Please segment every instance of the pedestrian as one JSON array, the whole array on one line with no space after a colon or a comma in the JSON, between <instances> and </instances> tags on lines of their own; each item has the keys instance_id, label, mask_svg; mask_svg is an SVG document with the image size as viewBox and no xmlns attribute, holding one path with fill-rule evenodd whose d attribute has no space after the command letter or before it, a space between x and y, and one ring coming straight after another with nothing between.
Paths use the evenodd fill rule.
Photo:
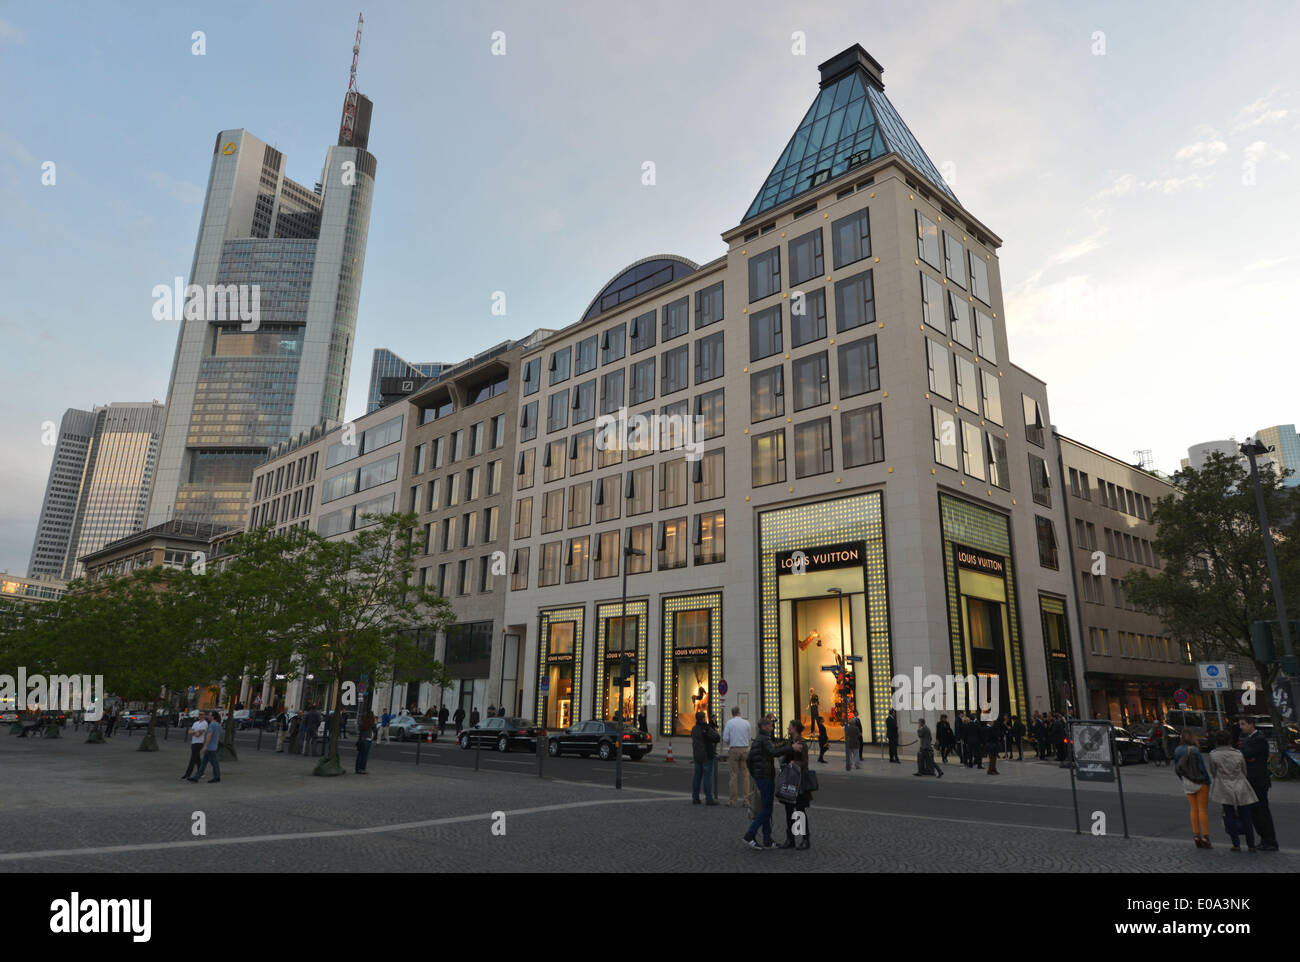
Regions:
<instances>
[{"instance_id":1,"label":"pedestrian","mask_svg":"<svg viewBox=\"0 0 1300 962\"><path fill-rule=\"evenodd\" d=\"M692 786L692 804L700 804L700 788L703 781L708 806L716 806L717 802L713 795L712 771L716 752L716 746L720 740L720 736L715 726L709 725L705 711L696 711L695 724L691 731L691 738L694 767L694 774Z\"/></svg>"},{"instance_id":2,"label":"pedestrian","mask_svg":"<svg viewBox=\"0 0 1300 962\"><path fill-rule=\"evenodd\" d=\"M983 769L982 748L984 737L984 725L971 714L968 714L963 729L966 740L966 755L965 764L967 768L976 768Z\"/></svg>"},{"instance_id":3,"label":"pedestrian","mask_svg":"<svg viewBox=\"0 0 1300 962\"><path fill-rule=\"evenodd\" d=\"M1013 715L1009 718L1011 723L1010 736L1008 744L1007 756L1009 761L1012 748L1018 753L1017 761L1023 761L1023 741L1025 734L1025 725L1020 720L1018 716Z\"/></svg>"},{"instance_id":4,"label":"pedestrian","mask_svg":"<svg viewBox=\"0 0 1300 962\"><path fill-rule=\"evenodd\" d=\"M283 753L287 727L287 713L282 709L276 717L276 732L277 730L275 749L276 753Z\"/></svg>"},{"instance_id":5,"label":"pedestrian","mask_svg":"<svg viewBox=\"0 0 1300 962\"><path fill-rule=\"evenodd\" d=\"M853 758L855 770L861 768L861 757L863 734L860 720L855 714L845 726L846 751L849 758ZM853 757L856 753L857 757Z\"/></svg>"},{"instance_id":6,"label":"pedestrian","mask_svg":"<svg viewBox=\"0 0 1300 962\"><path fill-rule=\"evenodd\" d=\"M811 800L809 788L808 753L806 742L802 738L803 724L798 720L792 720L789 724L787 732L790 748L789 756L790 764L797 766L800 772L800 790L793 803L783 802L786 812L786 838L780 847L806 850L810 848L810 839L807 815L807 808ZM801 813L798 819L801 825L796 826L796 813Z\"/></svg>"},{"instance_id":7,"label":"pedestrian","mask_svg":"<svg viewBox=\"0 0 1300 962\"><path fill-rule=\"evenodd\" d=\"M1053 719L1049 731L1049 741L1055 748L1057 759L1060 767L1069 767L1068 759L1066 726L1064 718L1058 713L1053 713Z\"/></svg>"},{"instance_id":8,"label":"pedestrian","mask_svg":"<svg viewBox=\"0 0 1300 962\"><path fill-rule=\"evenodd\" d=\"M453 722L454 722L457 735L461 733L466 714L462 706L458 706L453 716Z\"/></svg>"},{"instance_id":9,"label":"pedestrian","mask_svg":"<svg viewBox=\"0 0 1300 962\"><path fill-rule=\"evenodd\" d=\"M213 777L209 780L209 784L221 781L218 757L218 752L221 742L221 712L213 710L205 733L205 739L203 743L203 756L196 773L189 780L195 783L199 781L209 762L213 769Z\"/></svg>"},{"instance_id":10,"label":"pedestrian","mask_svg":"<svg viewBox=\"0 0 1300 962\"><path fill-rule=\"evenodd\" d=\"M304 720L303 741L303 753L309 755L314 753L314 743L319 733L322 722L322 713L312 704L308 709Z\"/></svg>"},{"instance_id":11,"label":"pedestrian","mask_svg":"<svg viewBox=\"0 0 1300 962\"><path fill-rule=\"evenodd\" d=\"M472 709L469 717L470 727L474 728L478 726L480 719L480 714L478 709L475 705Z\"/></svg>"},{"instance_id":12,"label":"pedestrian","mask_svg":"<svg viewBox=\"0 0 1300 962\"><path fill-rule=\"evenodd\" d=\"M368 774L366 768L371 747L376 731L377 722L373 711L368 710L360 717L357 745L357 754L354 771L358 774Z\"/></svg>"},{"instance_id":13,"label":"pedestrian","mask_svg":"<svg viewBox=\"0 0 1300 962\"><path fill-rule=\"evenodd\" d=\"M1268 742L1249 716L1242 716L1239 721L1242 734L1240 751L1245 760L1247 781L1258 799L1251 811L1256 832L1259 837L1258 852L1277 852L1279 848L1269 804L1268 796L1271 785L1271 777L1267 765L1270 749Z\"/></svg>"},{"instance_id":14,"label":"pedestrian","mask_svg":"<svg viewBox=\"0 0 1300 962\"><path fill-rule=\"evenodd\" d=\"M1211 779L1210 801L1221 805L1224 827L1232 842L1231 851L1241 852L1239 835L1245 835L1249 852L1256 852L1255 839L1251 809L1258 802L1258 797L1247 779L1245 758L1240 751L1232 746L1232 735L1230 731L1215 732L1216 747L1209 754L1209 767Z\"/></svg>"},{"instance_id":15,"label":"pedestrian","mask_svg":"<svg viewBox=\"0 0 1300 962\"><path fill-rule=\"evenodd\" d=\"M746 831L744 841L751 848L758 850L768 850L774 848L771 822L774 802L775 778L775 759L786 756L790 750L789 743L775 741L772 736L775 719L769 714L759 722L759 733L751 744L747 762L749 771L755 782L759 798L758 810ZM761 829L763 841L759 843L758 836Z\"/></svg>"},{"instance_id":16,"label":"pedestrian","mask_svg":"<svg viewBox=\"0 0 1300 962\"><path fill-rule=\"evenodd\" d=\"M118 703L114 703L111 707L109 713L106 728L106 737L112 737L113 733L118 721L119 713Z\"/></svg>"},{"instance_id":17,"label":"pedestrian","mask_svg":"<svg viewBox=\"0 0 1300 962\"><path fill-rule=\"evenodd\" d=\"M1212 848L1209 838L1209 826L1208 807L1211 777L1202 755L1197 745L1197 739L1190 730L1184 729L1181 736L1181 743L1175 752L1175 769L1188 800L1190 817L1194 833L1194 841L1197 848Z\"/></svg>"},{"instance_id":18,"label":"pedestrian","mask_svg":"<svg viewBox=\"0 0 1300 962\"><path fill-rule=\"evenodd\" d=\"M487 718L497 717L497 711L495 703L493 703L488 706L487 713Z\"/></svg>"},{"instance_id":19,"label":"pedestrian","mask_svg":"<svg viewBox=\"0 0 1300 962\"><path fill-rule=\"evenodd\" d=\"M809 733L816 736L819 729L824 730L824 723L821 717L820 712L819 697L814 689L810 688L809 691Z\"/></svg>"},{"instance_id":20,"label":"pedestrian","mask_svg":"<svg viewBox=\"0 0 1300 962\"><path fill-rule=\"evenodd\" d=\"M727 749L729 772L729 796L728 807L735 807L739 796L744 802L748 808L751 790L751 785L747 763L750 742L752 737L750 725L741 715L739 706L732 706L731 717L724 726L721 738L723 746Z\"/></svg>"},{"instance_id":21,"label":"pedestrian","mask_svg":"<svg viewBox=\"0 0 1300 962\"><path fill-rule=\"evenodd\" d=\"M958 760L963 766L968 767L966 756L966 743L965 718L961 712L956 712L955 730L956 748Z\"/></svg>"},{"instance_id":22,"label":"pedestrian","mask_svg":"<svg viewBox=\"0 0 1300 962\"><path fill-rule=\"evenodd\" d=\"M934 761L934 754L932 746L932 735L922 716L917 723L918 748L917 757L918 770L913 774L920 776L933 774L940 778L944 775L942 770Z\"/></svg>"},{"instance_id":23,"label":"pedestrian","mask_svg":"<svg viewBox=\"0 0 1300 962\"><path fill-rule=\"evenodd\" d=\"M205 740L208 722L200 715L189 729L190 747L190 759L182 779L189 780L193 772L199 769L201 763L202 747Z\"/></svg>"},{"instance_id":24,"label":"pedestrian","mask_svg":"<svg viewBox=\"0 0 1300 962\"><path fill-rule=\"evenodd\" d=\"M301 748L300 743L300 734L303 724L303 716L301 712L296 712L293 717L289 726L288 736L289 753L300 753Z\"/></svg>"},{"instance_id":25,"label":"pedestrian","mask_svg":"<svg viewBox=\"0 0 1300 962\"><path fill-rule=\"evenodd\" d=\"M937 724L935 736L943 763L947 765L949 755L952 751L956 741L954 732L946 714L941 714L940 720Z\"/></svg>"},{"instance_id":26,"label":"pedestrian","mask_svg":"<svg viewBox=\"0 0 1300 962\"><path fill-rule=\"evenodd\" d=\"M506 707L503 705L498 708L498 717L504 718L507 717L506 712Z\"/></svg>"},{"instance_id":27,"label":"pedestrian","mask_svg":"<svg viewBox=\"0 0 1300 962\"><path fill-rule=\"evenodd\" d=\"M641 712L637 715L637 728L641 731L649 733L648 717L644 707ZM738 713L738 708L733 708L733 714ZM746 748L748 744L748 738L746 738Z\"/></svg>"},{"instance_id":28,"label":"pedestrian","mask_svg":"<svg viewBox=\"0 0 1300 962\"><path fill-rule=\"evenodd\" d=\"M445 734L449 717L449 712L445 704L440 707L438 714L439 726L439 734Z\"/></svg>"},{"instance_id":29,"label":"pedestrian","mask_svg":"<svg viewBox=\"0 0 1300 962\"><path fill-rule=\"evenodd\" d=\"M987 728L988 734L988 753L989 765L986 774L993 775L999 774L997 766L999 750L1004 748L1006 739L1006 727L1002 718L998 718Z\"/></svg>"},{"instance_id":30,"label":"pedestrian","mask_svg":"<svg viewBox=\"0 0 1300 962\"><path fill-rule=\"evenodd\" d=\"M898 754L899 735L897 718L895 710L891 708L888 712L886 722L886 732L889 751L889 761L892 763L901 763Z\"/></svg>"},{"instance_id":31,"label":"pedestrian","mask_svg":"<svg viewBox=\"0 0 1300 962\"><path fill-rule=\"evenodd\" d=\"M390 743L390 726L393 716L391 711L385 711L380 718L379 727L379 740L386 743Z\"/></svg>"}]
</instances>

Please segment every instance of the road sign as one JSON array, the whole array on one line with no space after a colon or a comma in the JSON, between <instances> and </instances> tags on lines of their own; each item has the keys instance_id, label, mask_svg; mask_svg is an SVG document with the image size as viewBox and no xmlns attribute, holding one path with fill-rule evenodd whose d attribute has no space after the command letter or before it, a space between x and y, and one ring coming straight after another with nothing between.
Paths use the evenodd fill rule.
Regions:
<instances>
[{"instance_id":1,"label":"road sign","mask_svg":"<svg viewBox=\"0 0 1300 962\"><path fill-rule=\"evenodd\" d=\"M719 682L718 691L720 696L725 696L728 690L728 686L726 680L724 679Z\"/></svg>"},{"instance_id":2,"label":"road sign","mask_svg":"<svg viewBox=\"0 0 1300 962\"><path fill-rule=\"evenodd\" d=\"M1075 720L1070 723L1073 755L1076 769L1076 777L1081 781L1095 781L1110 782L1115 780L1111 722L1105 721L1093 721Z\"/></svg>"},{"instance_id":3,"label":"road sign","mask_svg":"<svg viewBox=\"0 0 1300 962\"><path fill-rule=\"evenodd\" d=\"M1180 688L1174 692L1174 701L1181 706L1186 705L1189 699L1189 695L1188 692Z\"/></svg>"},{"instance_id":4,"label":"road sign","mask_svg":"<svg viewBox=\"0 0 1300 962\"><path fill-rule=\"evenodd\" d=\"M366 683L362 682L358 688L358 693L361 697L365 697L368 692L368 687Z\"/></svg>"},{"instance_id":5,"label":"road sign","mask_svg":"<svg viewBox=\"0 0 1300 962\"><path fill-rule=\"evenodd\" d=\"M541 693L544 695L548 694L550 686L549 677L543 676L541 680L540 687Z\"/></svg>"},{"instance_id":6,"label":"road sign","mask_svg":"<svg viewBox=\"0 0 1300 962\"><path fill-rule=\"evenodd\" d=\"M1222 690L1230 687L1230 672L1229 665L1225 663L1198 663L1197 667L1198 671L1199 686L1201 691Z\"/></svg>"},{"instance_id":7,"label":"road sign","mask_svg":"<svg viewBox=\"0 0 1300 962\"><path fill-rule=\"evenodd\" d=\"M851 662L858 662L862 660L862 656L852 655L848 655L845 660Z\"/></svg>"}]
</instances>

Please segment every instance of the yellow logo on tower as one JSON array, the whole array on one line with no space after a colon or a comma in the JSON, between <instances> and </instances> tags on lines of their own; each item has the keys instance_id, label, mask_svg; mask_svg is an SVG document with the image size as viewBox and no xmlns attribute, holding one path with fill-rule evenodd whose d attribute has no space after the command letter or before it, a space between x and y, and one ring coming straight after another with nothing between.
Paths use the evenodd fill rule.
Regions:
<instances>
[{"instance_id":1,"label":"yellow logo on tower","mask_svg":"<svg viewBox=\"0 0 1300 962\"><path fill-rule=\"evenodd\" d=\"M236 152L236 144L232 141L227 141L222 148L222 154L227 156L232 155Z\"/></svg>"}]
</instances>

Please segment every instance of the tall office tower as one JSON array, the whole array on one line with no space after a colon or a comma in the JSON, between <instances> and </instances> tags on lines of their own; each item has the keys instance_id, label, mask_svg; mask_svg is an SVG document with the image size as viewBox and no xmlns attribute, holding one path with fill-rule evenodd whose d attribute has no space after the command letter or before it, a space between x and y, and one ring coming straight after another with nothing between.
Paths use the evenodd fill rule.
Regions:
<instances>
[{"instance_id":1,"label":"tall office tower","mask_svg":"<svg viewBox=\"0 0 1300 962\"><path fill-rule=\"evenodd\" d=\"M366 413L370 413L390 403L392 399L407 396L429 381L437 377L447 365L441 362L411 363L387 349L375 348L373 355Z\"/></svg>"},{"instance_id":2,"label":"tall office tower","mask_svg":"<svg viewBox=\"0 0 1300 962\"><path fill-rule=\"evenodd\" d=\"M75 518L86 457L94 427L95 415L90 411L68 409L62 418L28 569L29 576L61 577Z\"/></svg>"},{"instance_id":3,"label":"tall office tower","mask_svg":"<svg viewBox=\"0 0 1300 962\"><path fill-rule=\"evenodd\" d=\"M189 282L204 293L205 304L182 318L169 389L166 418L156 480L148 514L149 527L176 518L236 525L244 521L253 471L272 446L325 421L343 418L376 168L376 158L367 151L372 102L355 90L356 47L337 146L329 148L319 183L312 190L285 177L284 155L242 129L222 130L215 139L209 183ZM238 298L240 312L225 309Z\"/></svg>"},{"instance_id":4,"label":"tall office tower","mask_svg":"<svg viewBox=\"0 0 1300 962\"><path fill-rule=\"evenodd\" d=\"M1259 429L1254 436L1265 445L1272 449L1269 457L1278 473L1288 470L1294 473L1283 480L1283 484L1288 487L1300 486L1300 436L1297 432L1295 424L1283 424Z\"/></svg>"},{"instance_id":5,"label":"tall office tower","mask_svg":"<svg viewBox=\"0 0 1300 962\"><path fill-rule=\"evenodd\" d=\"M78 559L110 542L142 529L157 457L164 409L158 402L115 403L88 411L68 410L50 476L29 570L30 575L47 574L66 580L81 576L84 570Z\"/></svg>"}]
</instances>

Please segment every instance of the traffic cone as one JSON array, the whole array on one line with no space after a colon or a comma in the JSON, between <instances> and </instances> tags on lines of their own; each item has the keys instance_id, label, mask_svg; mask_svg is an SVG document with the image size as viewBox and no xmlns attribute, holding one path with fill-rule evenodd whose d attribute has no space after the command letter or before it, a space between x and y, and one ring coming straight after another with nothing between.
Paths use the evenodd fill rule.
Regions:
<instances>
[{"instance_id":1,"label":"traffic cone","mask_svg":"<svg viewBox=\"0 0 1300 962\"><path fill-rule=\"evenodd\" d=\"M673 757L673 753L671 740L668 745L666 759L665 757L665 762L672 763L676 760Z\"/></svg>"},{"instance_id":2,"label":"traffic cone","mask_svg":"<svg viewBox=\"0 0 1300 962\"><path fill-rule=\"evenodd\" d=\"M432 743L433 739L432 733L428 733L426 736L426 743Z\"/></svg>"}]
</instances>

